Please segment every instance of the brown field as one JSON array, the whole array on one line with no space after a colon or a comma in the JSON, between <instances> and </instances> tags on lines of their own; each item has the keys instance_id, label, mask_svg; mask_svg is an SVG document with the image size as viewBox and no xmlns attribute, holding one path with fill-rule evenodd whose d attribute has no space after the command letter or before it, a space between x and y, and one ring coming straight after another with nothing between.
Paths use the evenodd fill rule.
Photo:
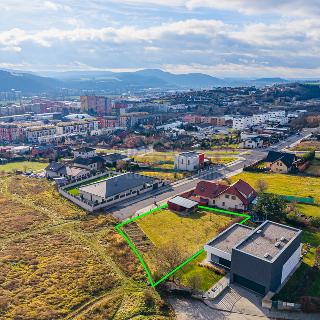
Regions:
<instances>
[{"instance_id":1,"label":"brown field","mask_svg":"<svg viewBox=\"0 0 320 320\"><path fill-rule=\"evenodd\" d=\"M172 312L156 291L147 286L143 269L133 253L121 236L117 234L114 227L117 221L108 215L90 216L62 198L50 183L44 180L1 174L0 179L0 204L1 208L0 227L0 319L14 320L77 319L101 320L106 319L172 319Z\"/></svg>"},{"instance_id":2,"label":"brown field","mask_svg":"<svg viewBox=\"0 0 320 320\"><path fill-rule=\"evenodd\" d=\"M293 151L320 151L320 141L302 141L297 145L292 148Z\"/></svg>"}]
</instances>

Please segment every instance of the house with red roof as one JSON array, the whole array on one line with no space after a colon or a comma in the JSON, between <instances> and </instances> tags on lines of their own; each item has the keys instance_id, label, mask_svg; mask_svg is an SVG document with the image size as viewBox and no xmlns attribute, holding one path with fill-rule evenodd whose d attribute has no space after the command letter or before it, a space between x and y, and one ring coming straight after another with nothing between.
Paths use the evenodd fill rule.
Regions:
<instances>
[{"instance_id":1,"label":"house with red roof","mask_svg":"<svg viewBox=\"0 0 320 320\"><path fill-rule=\"evenodd\" d=\"M204 181L200 181L197 185L193 195L190 199L196 201L201 205L206 205L218 207L222 209L229 210L239 210L237 211L247 210L249 205L254 201L257 196L256 192L249 184L241 179L231 185L228 185L217 182Z\"/></svg>"}]
</instances>

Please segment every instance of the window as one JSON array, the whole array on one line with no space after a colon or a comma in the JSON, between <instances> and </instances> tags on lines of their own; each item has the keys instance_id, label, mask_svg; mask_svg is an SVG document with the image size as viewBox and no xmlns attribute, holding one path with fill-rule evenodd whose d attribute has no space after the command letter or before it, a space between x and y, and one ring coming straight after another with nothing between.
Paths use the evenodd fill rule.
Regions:
<instances>
[{"instance_id":1,"label":"window","mask_svg":"<svg viewBox=\"0 0 320 320\"><path fill-rule=\"evenodd\" d=\"M230 197L227 193L225 196L225 198L229 198Z\"/></svg>"},{"instance_id":2,"label":"window","mask_svg":"<svg viewBox=\"0 0 320 320\"><path fill-rule=\"evenodd\" d=\"M119 195L117 195L113 198L115 199L119 199Z\"/></svg>"},{"instance_id":3,"label":"window","mask_svg":"<svg viewBox=\"0 0 320 320\"><path fill-rule=\"evenodd\" d=\"M232 198L231 196L232 200L236 200L236 196L232 196Z\"/></svg>"},{"instance_id":4,"label":"window","mask_svg":"<svg viewBox=\"0 0 320 320\"><path fill-rule=\"evenodd\" d=\"M225 202L222 202L222 206L225 206Z\"/></svg>"}]
</instances>

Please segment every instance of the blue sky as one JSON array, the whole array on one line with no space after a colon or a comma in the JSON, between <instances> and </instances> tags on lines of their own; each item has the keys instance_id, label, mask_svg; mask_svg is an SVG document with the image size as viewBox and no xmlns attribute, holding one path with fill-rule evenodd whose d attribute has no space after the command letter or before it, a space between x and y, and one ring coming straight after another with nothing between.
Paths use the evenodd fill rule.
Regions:
<instances>
[{"instance_id":1,"label":"blue sky","mask_svg":"<svg viewBox=\"0 0 320 320\"><path fill-rule=\"evenodd\" d=\"M136 70L144 68L158 68L177 73L202 72L221 77L255 77L320 78L320 0L225 0L92 0L62 0L56 1L44 0L1 0L0 43L0 68L7 68L36 71L95 70Z\"/></svg>"}]
</instances>

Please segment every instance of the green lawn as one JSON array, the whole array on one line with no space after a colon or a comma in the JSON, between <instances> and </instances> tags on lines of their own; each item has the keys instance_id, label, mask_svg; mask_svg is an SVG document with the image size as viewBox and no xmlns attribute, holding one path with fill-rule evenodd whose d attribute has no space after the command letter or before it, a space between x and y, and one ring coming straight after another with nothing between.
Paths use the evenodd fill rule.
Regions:
<instances>
[{"instance_id":1,"label":"green lawn","mask_svg":"<svg viewBox=\"0 0 320 320\"><path fill-rule=\"evenodd\" d=\"M232 162L238 159L235 157L224 157L218 156L216 157L211 157L211 162L214 163L223 164L227 164Z\"/></svg>"},{"instance_id":2,"label":"green lawn","mask_svg":"<svg viewBox=\"0 0 320 320\"><path fill-rule=\"evenodd\" d=\"M158 164L163 161L168 161L173 163L176 155L179 153L177 152L152 152L144 155L140 155L134 156L133 155L134 161L143 163L147 163Z\"/></svg>"},{"instance_id":3,"label":"green lawn","mask_svg":"<svg viewBox=\"0 0 320 320\"><path fill-rule=\"evenodd\" d=\"M298 210L306 216L320 217L320 206L318 205L299 204L298 204L296 206Z\"/></svg>"},{"instance_id":4,"label":"green lawn","mask_svg":"<svg viewBox=\"0 0 320 320\"><path fill-rule=\"evenodd\" d=\"M218 229L226 225L231 221L233 217L204 211L199 211L187 216L181 216L169 210L160 210L146 216L136 221L143 231L156 246L164 246L173 243L180 247L185 248L186 253L190 256L200 250L207 241L217 234Z\"/></svg>"},{"instance_id":5,"label":"green lawn","mask_svg":"<svg viewBox=\"0 0 320 320\"><path fill-rule=\"evenodd\" d=\"M223 276L218 274L207 268L200 266L199 267L199 263L203 261L206 257L206 252L202 252L197 258L193 260L177 272L176 275L182 285L186 286L190 286L190 280L195 277L199 277L200 282L199 285L199 289L204 292L209 290L212 286L220 280Z\"/></svg>"},{"instance_id":6,"label":"green lawn","mask_svg":"<svg viewBox=\"0 0 320 320\"><path fill-rule=\"evenodd\" d=\"M231 179L233 182L239 180L237 179L242 179L254 187L258 178L263 180L268 184L267 192L284 195L290 195L300 197L314 197L317 202L320 202L320 179L315 177L309 177L297 175L278 174L272 173L258 173L244 172L240 174L232 177Z\"/></svg>"},{"instance_id":7,"label":"green lawn","mask_svg":"<svg viewBox=\"0 0 320 320\"><path fill-rule=\"evenodd\" d=\"M139 171L138 173L142 175L153 177L165 180L174 181L180 180L186 177L186 176L184 173L180 172L170 172L152 171Z\"/></svg>"},{"instance_id":8,"label":"green lawn","mask_svg":"<svg viewBox=\"0 0 320 320\"><path fill-rule=\"evenodd\" d=\"M213 238L219 231L222 228L232 221L233 217L228 215L218 214L212 212L200 211L193 213L188 216L182 216L167 209L164 209L150 214L136 221L142 231L155 246L147 252L143 252L143 256L151 272L155 273L162 267L158 251L162 248L174 247L177 250L183 253L184 257L180 263L200 250L206 242ZM186 286L190 285L190 279L197 275L199 277L201 290L207 290L222 278L214 271L198 265L205 257L205 252L189 263L173 275L174 279L179 281ZM166 269L165 273L171 271Z\"/></svg>"},{"instance_id":9,"label":"green lawn","mask_svg":"<svg viewBox=\"0 0 320 320\"><path fill-rule=\"evenodd\" d=\"M320 272L312 268L314 264L316 247L320 245L320 233L315 233L308 231L303 231L302 238L302 243L309 243L311 247L310 251L304 257L301 265L297 271L293 275L279 293L274 298L274 300L280 300L290 302L298 302L301 296L309 296L320 297Z\"/></svg>"},{"instance_id":10,"label":"green lawn","mask_svg":"<svg viewBox=\"0 0 320 320\"><path fill-rule=\"evenodd\" d=\"M100 182L98 181L104 180L110 176L111 175L107 174L106 175L87 181L80 183L72 187L71 188L66 190L66 191L72 195L77 196L81 195L80 194L79 187L87 185L96 182Z\"/></svg>"},{"instance_id":11,"label":"green lawn","mask_svg":"<svg viewBox=\"0 0 320 320\"><path fill-rule=\"evenodd\" d=\"M17 170L23 171L24 172L32 170L33 171L37 171L42 170L48 166L48 163L36 162L26 161L22 161L20 162L14 162L2 165L0 165L0 172L13 172Z\"/></svg>"}]
</instances>

